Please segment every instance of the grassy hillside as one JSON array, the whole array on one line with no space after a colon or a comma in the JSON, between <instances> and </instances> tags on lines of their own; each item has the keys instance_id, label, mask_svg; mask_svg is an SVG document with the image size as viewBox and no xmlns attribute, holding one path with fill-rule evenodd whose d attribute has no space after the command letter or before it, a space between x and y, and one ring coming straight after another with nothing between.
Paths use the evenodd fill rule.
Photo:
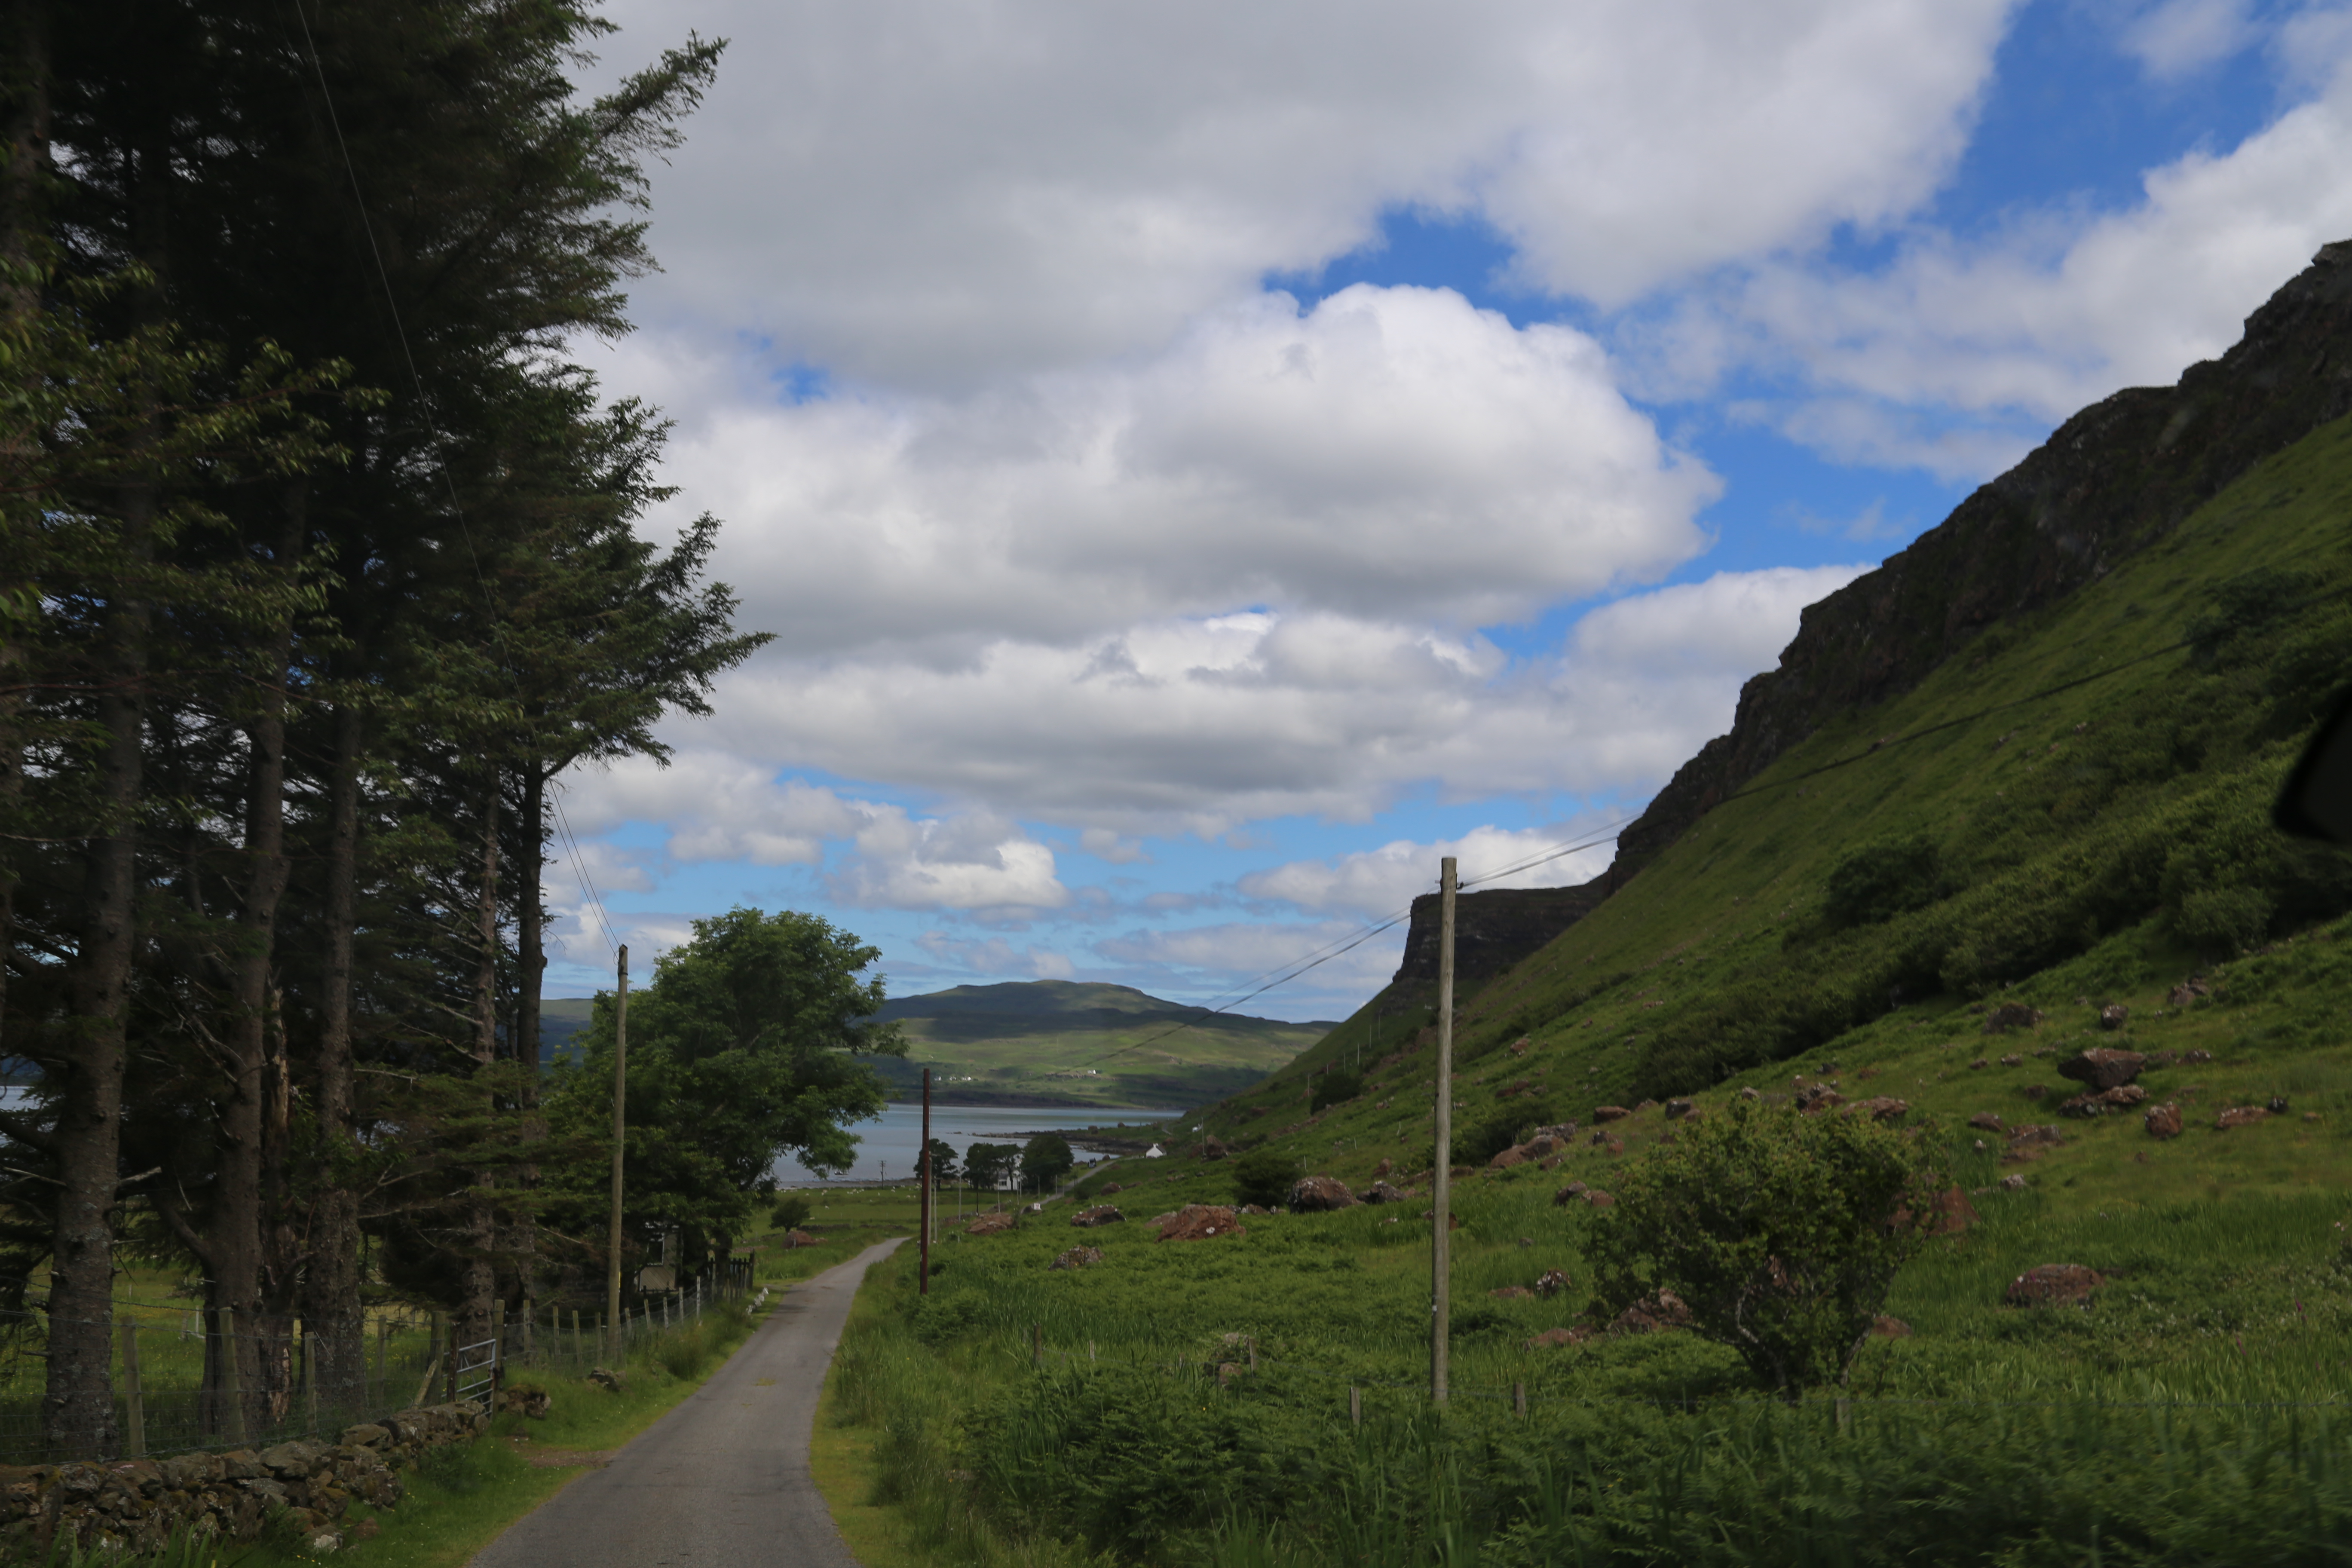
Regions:
<instances>
[{"instance_id":1,"label":"grassy hillside","mask_svg":"<svg viewBox=\"0 0 2352 1568\"><path fill-rule=\"evenodd\" d=\"M2105 1043L2217 1052L2201 1090L2333 1096L2342 993L2330 919L2352 906L2352 856L2285 840L2266 819L2278 782L2320 710L2352 671L2352 421L2336 423L2263 465L2157 546L2032 621L1998 626L1914 693L1815 733L1699 824L1592 915L1462 1003L1455 1058L1468 1088L1457 1122L1475 1150L1532 1121L1589 1118L1595 1105L1751 1085L1787 1087L1788 1064L1828 1060L1887 1075L1927 1110L2021 1111L2027 1079L2054 1084L2046 1053L2089 1039L2101 1004L2126 1003L2131 1024ZM1299 1121L1309 1077L1330 1064L1371 1063L1381 1089L1288 1136L1303 1152L1347 1144L1346 1167L1419 1150L1435 1035L1423 1012L1383 1019L1378 999L1266 1084L1213 1112L1213 1125L1244 1137ZM2021 1000L2049 1016L2028 1037L1979 1041L1979 1014L1994 1000ZM1978 1042L1991 1058L2025 1051L2028 1067L1967 1071ZM2185 1011L2166 998L2198 974L2211 990ZM1842 865L1849 898L1830 897Z\"/></svg>"},{"instance_id":2,"label":"grassy hillside","mask_svg":"<svg viewBox=\"0 0 2352 1568\"><path fill-rule=\"evenodd\" d=\"M910 1046L905 1059L877 1064L901 1091L910 1089L924 1067L932 1068L935 1100L1115 1106L1195 1106L1235 1092L1285 1064L1336 1026L1328 1022L1295 1023L1232 1015L1202 1016L1200 1010L1118 985L1040 981L967 986L888 1001L878 1015L903 1026Z\"/></svg>"}]
</instances>

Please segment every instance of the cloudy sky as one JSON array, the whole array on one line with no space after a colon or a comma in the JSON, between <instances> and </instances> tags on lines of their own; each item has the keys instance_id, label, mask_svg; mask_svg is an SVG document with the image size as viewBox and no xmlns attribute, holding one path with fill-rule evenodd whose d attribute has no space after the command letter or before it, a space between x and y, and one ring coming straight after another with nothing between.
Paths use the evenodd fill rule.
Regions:
<instances>
[{"instance_id":1,"label":"cloudy sky","mask_svg":"<svg viewBox=\"0 0 2352 1568\"><path fill-rule=\"evenodd\" d=\"M626 764L571 778L547 895L562 917L551 993L585 994L610 972L589 883L639 962L733 903L814 910L880 946L894 994L994 979L1099 978L1204 1001L1398 910L1456 852L1467 877L1608 829L1729 720L1739 682L1774 661L1802 607L1901 546L2084 403L2221 351L2245 314L2352 223L2352 5L2234 0L1300 0L1142 5L1118 0L616 0L599 71L628 69L693 30L730 40L717 86L654 186L653 241L666 268L634 289L635 334L579 350L612 393L649 396L675 418L676 513L724 519L719 572L774 644L722 684L714 718L671 726L674 765ZM1393 970L1401 927L1248 1005L1274 1016L1342 1017ZM1541 866L1519 884L1582 880L1606 863L1605 847Z\"/></svg>"}]
</instances>

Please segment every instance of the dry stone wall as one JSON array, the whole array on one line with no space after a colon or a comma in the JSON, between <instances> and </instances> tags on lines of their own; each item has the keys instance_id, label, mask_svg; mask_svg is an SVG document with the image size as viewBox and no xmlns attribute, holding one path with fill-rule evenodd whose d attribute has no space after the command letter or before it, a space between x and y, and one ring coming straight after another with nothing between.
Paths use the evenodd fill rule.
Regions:
<instances>
[{"instance_id":1,"label":"dry stone wall","mask_svg":"<svg viewBox=\"0 0 2352 1568\"><path fill-rule=\"evenodd\" d=\"M82 1551L156 1551L180 1532L249 1542L283 1512L315 1550L336 1550L345 1543L345 1514L355 1500L382 1510L400 1502L404 1489L400 1472L433 1447L471 1440L488 1429L489 1416L480 1405L471 1401L406 1411L345 1430L335 1444L299 1439L264 1448L178 1455L165 1458L0 1468L0 1563L37 1563L70 1545Z\"/></svg>"}]
</instances>

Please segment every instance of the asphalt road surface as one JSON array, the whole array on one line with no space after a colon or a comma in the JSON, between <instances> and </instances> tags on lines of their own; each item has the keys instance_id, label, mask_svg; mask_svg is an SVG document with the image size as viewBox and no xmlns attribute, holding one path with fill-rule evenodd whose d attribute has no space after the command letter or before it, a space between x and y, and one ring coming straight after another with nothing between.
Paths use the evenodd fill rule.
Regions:
<instances>
[{"instance_id":1,"label":"asphalt road surface","mask_svg":"<svg viewBox=\"0 0 2352 1568\"><path fill-rule=\"evenodd\" d=\"M473 1568L856 1568L814 1481L809 1460L810 1437L822 1384L857 1288L868 1267L899 1244L889 1240L787 1291L759 1330L702 1387L614 1455L607 1468L582 1476L474 1557Z\"/></svg>"}]
</instances>

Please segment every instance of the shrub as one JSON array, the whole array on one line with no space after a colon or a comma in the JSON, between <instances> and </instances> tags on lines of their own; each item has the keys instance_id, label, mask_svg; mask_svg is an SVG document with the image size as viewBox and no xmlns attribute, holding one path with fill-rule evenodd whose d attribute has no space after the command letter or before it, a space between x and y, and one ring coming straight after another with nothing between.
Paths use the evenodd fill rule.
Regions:
<instances>
[{"instance_id":1,"label":"shrub","mask_svg":"<svg viewBox=\"0 0 2352 1568\"><path fill-rule=\"evenodd\" d=\"M1273 1148L1261 1148L1239 1158L1233 1166L1234 1201L1238 1205L1256 1204L1268 1208L1282 1204L1300 1173L1296 1159Z\"/></svg>"},{"instance_id":2,"label":"shrub","mask_svg":"<svg viewBox=\"0 0 2352 1568\"><path fill-rule=\"evenodd\" d=\"M1310 1102L1310 1113L1319 1111L1329 1105L1355 1099L1363 1091L1361 1076L1334 1068L1317 1079Z\"/></svg>"},{"instance_id":3,"label":"shrub","mask_svg":"<svg viewBox=\"0 0 2352 1568\"><path fill-rule=\"evenodd\" d=\"M1841 857L1829 874L1825 889L1824 917L1833 929L1877 923L1936 901L1943 895L1943 868L1939 847L1924 834L1914 833L1868 841Z\"/></svg>"},{"instance_id":4,"label":"shrub","mask_svg":"<svg viewBox=\"0 0 2352 1568\"><path fill-rule=\"evenodd\" d=\"M794 1229L805 1224L813 1214L813 1205L806 1195L797 1193L787 1193L778 1196L771 1211L772 1227L778 1230Z\"/></svg>"},{"instance_id":5,"label":"shrub","mask_svg":"<svg viewBox=\"0 0 2352 1568\"><path fill-rule=\"evenodd\" d=\"M1631 1163L1616 1185L1617 1207L1595 1224L1587 1251L1595 1271L1595 1301L1612 1315L1663 1289L1683 1299L1696 1332L1734 1348L1759 1377L1793 1399L1804 1386L1843 1378L1881 1310L1895 1274L1922 1242L1937 1183L1931 1157L1933 1131L1900 1132L1855 1114L1816 1114L1738 1101Z\"/></svg>"}]
</instances>

